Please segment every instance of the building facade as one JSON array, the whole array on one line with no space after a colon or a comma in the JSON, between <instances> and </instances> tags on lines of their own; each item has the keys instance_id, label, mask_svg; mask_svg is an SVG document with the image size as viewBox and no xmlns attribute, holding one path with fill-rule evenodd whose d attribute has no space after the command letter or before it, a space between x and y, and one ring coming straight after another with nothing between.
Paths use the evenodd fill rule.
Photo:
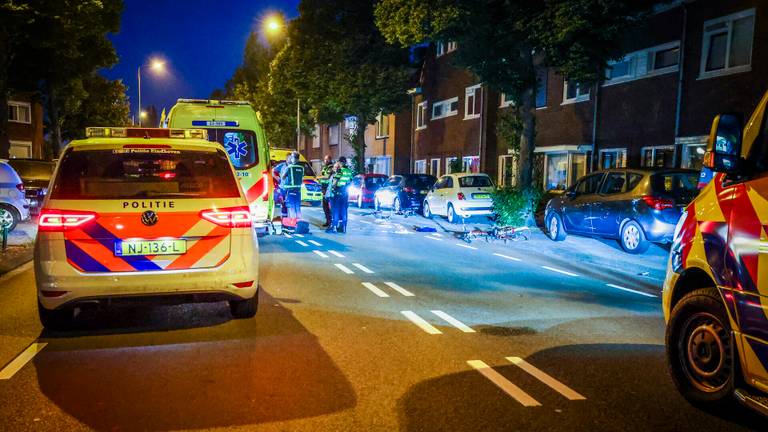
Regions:
<instances>
[{"instance_id":1,"label":"building facade","mask_svg":"<svg viewBox=\"0 0 768 432\"><path fill-rule=\"evenodd\" d=\"M42 105L27 94L15 94L10 97L8 101L8 134L10 142L9 158L32 158L41 159L44 157L43 146L44 141L43 134L43 109Z\"/></svg>"}]
</instances>

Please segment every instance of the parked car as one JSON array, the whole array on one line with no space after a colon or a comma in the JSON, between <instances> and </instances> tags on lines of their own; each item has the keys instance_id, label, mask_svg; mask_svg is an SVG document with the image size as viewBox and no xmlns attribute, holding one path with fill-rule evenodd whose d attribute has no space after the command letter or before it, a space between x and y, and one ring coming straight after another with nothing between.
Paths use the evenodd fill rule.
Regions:
<instances>
[{"instance_id":1,"label":"parked car","mask_svg":"<svg viewBox=\"0 0 768 432\"><path fill-rule=\"evenodd\" d=\"M29 206L26 198L24 185L19 175L9 163L5 161L0 161L0 226L7 226L10 232L14 229L20 221L26 220L29 216Z\"/></svg>"},{"instance_id":2,"label":"parked car","mask_svg":"<svg viewBox=\"0 0 768 432\"><path fill-rule=\"evenodd\" d=\"M50 181L56 163L43 160L31 159L11 159L7 162L16 170L23 182L26 197L29 201L29 208L31 216L39 213L39 209L44 198L47 193Z\"/></svg>"},{"instance_id":3,"label":"parked car","mask_svg":"<svg viewBox=\"0 0 768 432\"><path fill-rule=\"evenodd\" d=\"M446 175L440 178L428 194L424 203L423 215L429 219L432 215L446 216L450 223L457 223L461 219L473 216L489 216L493 214L492 194L494 190L493 182L487 174L460 173Z\"/></svg>"},{"instance_id":4,"label":"parked car","mask_svg":"<svg viewBox=\"0 0 768 432\"><path fill-rule=\"evenodd\" d=\"M630 253L642 253L648 249L650 242L668 243L672 240L674 229L684 208L698 193L697 185L699 177L698 171L682 169L614 169L590 174L580 179L561 195L550 200L545 209L545 224L551 239L557 241L563 240L567 233L618 239L623 249Z\"/></svg>"},{"instance_id":5,"label":"parked car","mask_svg":"<svg viewBox=\"0 0 768 432\"><path fill-rule=\"evenodd\" d=\"M436 177L425 174L405 174L392 176L374 193L374 206L377 211L381 209L391 209L398 212L404 209L413 209L421 211L424 200L428 192L436 182Z\"/></svg>"},{"instance_id":6,"label":"parked car","mask_svg":"<svg viewBox=\"0 0 768 432\"><path fill-rule=\"evenodd\" d=\"M349 202L354 202L360 208L374 203L374 194L381 186L387 182L388 177L383 174L370 174L361 174L354 177L348 188L348 196Z\"/></svg>"}]
</instances>

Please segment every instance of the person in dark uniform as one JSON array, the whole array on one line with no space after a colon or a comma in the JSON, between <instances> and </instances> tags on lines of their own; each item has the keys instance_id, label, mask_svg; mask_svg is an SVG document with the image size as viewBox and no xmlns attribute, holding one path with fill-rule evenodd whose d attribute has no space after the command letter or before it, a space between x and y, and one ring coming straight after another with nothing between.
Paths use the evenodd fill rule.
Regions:
<instances>
[{"instance_id":1,"label":"person in dark uniform","mask_svg":"<svg viewBox=\"0 0 768 432\"><path fill-rule=\"evenodd\" d=\"M304 169L298 162L300 157L298 152L292 152L287 158L286 165L281 171L280 175L281 181L281 187L285 192L285 202L287 209L287 219L284 219L283 226L289 230L294 230L298 222L301 218L301 190L303 183L304 173Z\"/></svg>"},{"instance_id":2,"label":"person in dark uniform","mask_svg":"<svg viewBox=\"0 0 768 432\"><path fill-rule=\"evenodd\" d=\"M332 216L331 212L330 201L326 196L331 176L333 172L334 164L330 155L325 155L322 170L318 179L322 189L323 196L322 205L325 216L325 223L322 227L330 227Z\"/></svg>"},{"instance_id":3,"label":"person in dark uniform","mask_svg":"<svg viewBox=\"0 0 768 432\"><path fill-rule=\"evenodd\" d=\"M332 221L326 232L334 232L346 233L348 210L348 197L347 188L353 177L353 172L346 165L346 158L342 156L334 167L334 171L330 179L329 190L328 195L331 199Z\"/></svg>"}]
</instances>

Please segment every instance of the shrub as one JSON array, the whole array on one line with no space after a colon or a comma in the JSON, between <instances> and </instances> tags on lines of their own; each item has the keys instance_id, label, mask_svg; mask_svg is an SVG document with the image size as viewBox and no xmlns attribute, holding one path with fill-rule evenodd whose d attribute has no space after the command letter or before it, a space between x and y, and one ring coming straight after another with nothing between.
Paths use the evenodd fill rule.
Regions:
<instances>
[{"instance_id":1,"label":"shrub","mask_svg":"<svg viewBox=\"0 0 768 432\"><path fill-rule=\"evenodd\" d=\"M504 226L520 226L527 225L533 221L533 216L537 206L543 194L542 191L536 188L527 188L505 187L497 190L492 194L493 204L493 208L497 224Z\"/></svg>"}]
</instances>

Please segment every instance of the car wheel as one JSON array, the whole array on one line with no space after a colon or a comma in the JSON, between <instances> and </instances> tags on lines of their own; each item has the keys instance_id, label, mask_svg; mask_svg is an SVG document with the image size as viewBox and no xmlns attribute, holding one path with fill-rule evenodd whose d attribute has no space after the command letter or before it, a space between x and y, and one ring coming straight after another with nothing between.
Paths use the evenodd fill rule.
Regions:
<instances>
[{"instance_id":1,"label":"car wheel","mask_svg":"<svg viewBox=\"0 0 768 432\"><path fill-rule=\"evenodd\" d=\"M620 235L620 243L622 248L627 252L633 254L639 254L645 252L648 248L650 244L647 240L641 226L636 221L629 221L622 227Z\"/></svg>"},{"instance_id":2,"label":"car wheel","mask_svg":"<svg viewBox=\"0 0 768 432\"><path fill-rule=\"evenodd\" d=\"M257 311L258 305L258 291L252 298L243 300L233 300L229 301L230 311L233 318L238 319L243 319L250 318L254 317Z\"/></svg>"},{"instance_id":3,"label":"car wheel","mask_svg":"<svg viewBox=\"0 0 768 432\"><path fill-rule=\"evenodd\" d=\"M359 208L363 208L364 206L362 198L362 194L360 195L358 195L357 202L357 207Z\"/></svg>"},{"instance_id":4,"label":"car wheel","mask_svg":"<svg viewBox=\"0 0 768 432\"><path fill-rule=\"evenodd\" d=\"M566 238L567 234L563 226L562 220L560 216L555 212L551 212L548 217L546 223L549 238L554 241L562 241Z\"/></svg>"},{"instance_id":5,"label":"car wheel","mask_svg":"<svg viewBox=\"0 0 768 432\"><path fill-rule=\"evenodd\" d=\"M379 210L380 212L381 208L380 201L378 197L375 197L374 200L374 210L378 212Z\"/></svg>"},{"instance_id":6,"label":"car wheel","mask_svg":"<svg viewBox=\"0 0 768 432\"><path fill-rule=\"evenodd\" d=\"M74 317L74 310L70 308L55 309L53 310L45 309L38 300L38 314L41 323L44 328L51 331L61 331L69 329L71 327Z\"/></svg>"},{"instance_id":7,"label":"car wheel","mask_svg":"<svg viewBox=\"0 0 768 432\"><path fill-rule=\"evenodd\" d=\"M429 205L427 201L425 201L423 205L423 216L428 219L431 219L432 217L432 213Z\"/></svg>"},{"instance_id":8,"label":"car wheel","mask_svg":"<svg viewBox=\"0 0 768 432\"><path fill-rule=\"evenodd\" d=\"M456 213L452 204L448 204L447 211L447 219L449 223L454 224L458 222L458 217Z\"/></svg>"},{"instance_id":9,"label":"car wheel","mask_svg":"<svg viewBox=\"0 0 768 432\"><path fill-rule=\"evenodd\" d=\"M393 202L392 208L395 213L400 213L402 209L401 208L401 203L399 197L395 197L394 201Z\"/></svg>"},{"instance_id":10,"label":"car wheel","mask_svg":"<svg viewBox=\"0 0 768 432\"><path fill-rule=\"evenodd\" d=\"M703 288L684 295L672 310L666 333L667 366L680 393L690 402L699 405L709 405L724 401L730 397L735 387L737 361L736 350L727 315L719 294L715 288Z\"/></svg>"},{"instance_id":11,"label":"car wheel","mask_svg":"<svg viewBox=\"0 0 768 432\"><path fill-rule=\"evenodd\" d=\"M0 228L4 226L8 227L8 232L13 231L17 225L20 219L20 216L14 208L8 205L0 204Z\"/></svg>"}]
</instances>

